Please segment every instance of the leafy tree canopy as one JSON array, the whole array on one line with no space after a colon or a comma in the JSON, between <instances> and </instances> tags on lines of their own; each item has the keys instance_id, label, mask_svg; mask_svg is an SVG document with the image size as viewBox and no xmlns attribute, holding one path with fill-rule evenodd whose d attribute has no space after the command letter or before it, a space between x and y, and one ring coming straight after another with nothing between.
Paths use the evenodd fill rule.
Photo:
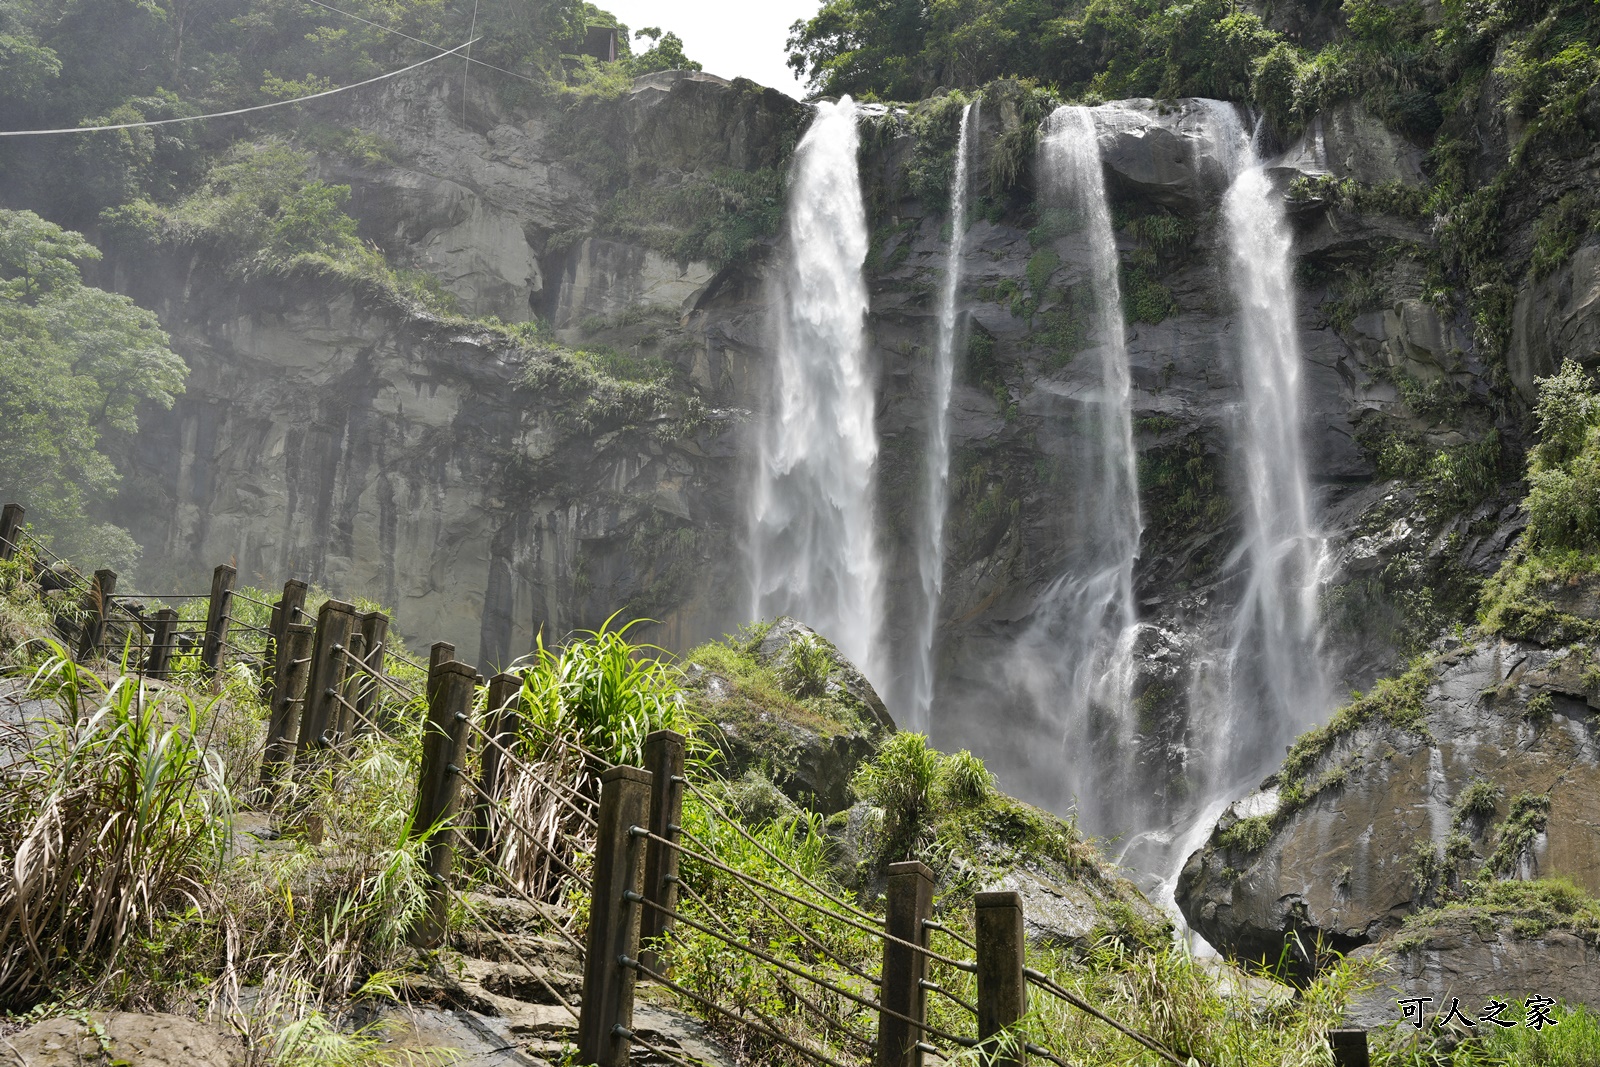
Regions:
<instances>
[{"instance_id":1,"label":"leafy tree canopy","mask_svg":"<svg viewBox=\"0 0 1600 1067\"><path fill-rule=\"evenodd\" d=\"M57 549L126 567L138 553L126 532L110 525L92 526L86 514L109 500L118 479L100 444L103 430L135 431L139 406L148 401L168 408L183 386L187 368L170 350L155 315L122 296L84 285L76 263L100 257L80 234L62 229L31 212L0 210L0 381L6 384L0 392L0 494L25 502L32 522L48 534L58 534Z\"/></svg>"}]
</instances>

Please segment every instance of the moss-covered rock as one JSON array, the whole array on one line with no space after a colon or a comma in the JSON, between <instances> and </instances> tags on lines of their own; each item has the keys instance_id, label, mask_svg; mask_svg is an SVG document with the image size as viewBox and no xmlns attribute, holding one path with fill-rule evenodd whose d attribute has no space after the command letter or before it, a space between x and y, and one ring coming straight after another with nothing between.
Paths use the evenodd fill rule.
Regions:
<instances>
[{"instance_id":1,"label":"moss-covered rock","mask_svg":"<svg viewBox=\"0 0 1600 1067\"><path fill-rule=\"evenodd\" d=\"M861 762L873 755L881 738L894 729L883 703L861 673L819 634L792 619L783 618L774 623L754 626L735 636L700 646L686 656L687 695L694 710L716 727L715 742L722 756L721 770L727 778L740 779L753 772L771 781L789 800L825 815L844 810L853 800L850 782Z\"/></svg>"}]
</instances>

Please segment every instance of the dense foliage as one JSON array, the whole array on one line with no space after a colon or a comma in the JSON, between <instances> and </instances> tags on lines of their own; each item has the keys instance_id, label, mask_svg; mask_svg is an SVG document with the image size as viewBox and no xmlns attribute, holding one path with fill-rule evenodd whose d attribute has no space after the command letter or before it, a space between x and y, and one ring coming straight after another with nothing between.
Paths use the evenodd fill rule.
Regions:
<instances>
[{"instance_id":1,"label":"dense foliage","mask_svg":"<svg viewBox=\"0 0 1600 1067\"><path fill-rule=\"evenodd\" d=\"M29 213L0 210L0 381L6 386L0 392L0 487L9 498L27 501L30 519L45 533L57 535L56 550L91 557L97 563L123 567L138 554L129 536L118 527L89 523L88 514L108 501L119 477L99 441L104 430L131 432L136 428L138 406L146 401L170 408L187 372L152 313L122 296L83 284L77 263L99 259L99 252L82 237Z\"/></svg>"}]
</instances>

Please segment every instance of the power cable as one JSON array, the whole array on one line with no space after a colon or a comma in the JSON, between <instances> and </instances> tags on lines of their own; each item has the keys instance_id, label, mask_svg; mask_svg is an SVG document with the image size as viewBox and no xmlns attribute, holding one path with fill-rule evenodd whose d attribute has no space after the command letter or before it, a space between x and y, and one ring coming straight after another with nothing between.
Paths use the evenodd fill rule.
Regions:
<instances>
[{"instance_id":1,"label":"power cable","mask_svg":"<svg viewBox=\"0 0 1600 1067\"><path fill-rule=\"evenodd\" d=\"M230 117L306 102L366 86L407 73L470 47L477 40L470 40L464 44L441 54L397 70L356 83L296 98L217 113L121 124L41 130L20 130L0 131L0 137L14 137L114 131Z\"/></svg>"}]
</instances>

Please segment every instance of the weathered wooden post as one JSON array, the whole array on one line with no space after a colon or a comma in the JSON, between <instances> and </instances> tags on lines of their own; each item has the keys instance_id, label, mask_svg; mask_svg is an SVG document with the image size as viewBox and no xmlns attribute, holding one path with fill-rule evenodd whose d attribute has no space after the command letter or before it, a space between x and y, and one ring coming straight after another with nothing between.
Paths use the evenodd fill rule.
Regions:
<instances>
[{"instance_id":1,"label":"weathered wooden post","mask_svg":"<svg viewBox=\"0 0 1600 1067\"><path fill-rule=\"evenodd\" d=\"M216 675L224 667L226 655L226 643L231 616L231 610L236 569L224 563L215 568L212 582L204 640L202 647L202 666L207 674Z\"/></svg>"},{"instance_id":2,"label":"weathered wooden post","mask_svg":"<svg viewBox=\"0 0 1600 1067\"><path fill-rule=\"evenodd\" d=\"M1011 1044L998 1040L1018 1023L1026 1013L1027 991L1025 972L1025 937L1021 896L1015 891L978 892L974 898L975 912L976 973L979 1045L991 1067L1027 1067L1027 1047L1023 1035L1014 1031ZM1006 1055L997 1055L1001 1047L1006 1047Z\"/></svg>"},{"instance_id":3,"label":"weathered wooden post","mask_svg":"<svg viewBox=\"0 0 1600 1067\"><path fill-rule=\"evenodd\" d=\"M634 829L644 830L648 825L652 774L640 768L617 766L601 775L601 795L593 868L592 896L577 1044L579 1062L604 1067L628 1067L637 968L627 965L637 961L642 903L644 837Z\"/></svg>"},{"instance_id":4,"label":"weathered wooden post","mask_svg":"<svg viewBox=\"0 0 1600 1067\"><path fill-rule=\"evenodd\" d=\"M927 948L929 931L924 922L931 918L934 877L930 868L918 860L891 864L888 869L885 927L891 937ZM881 1002L885 1008L920 1023L925 1019L927 955L907 945L886 939L883 952ZM924 1032L901 1018L880 1011L876 1060L877 1067L922 1067Z\"/></svg>"},{"instance_id":5,"label":"weathered wooden post","mask_svg":"<svg viewBox=\"0 0 1600 1067\"><path fill-rule=\"evenodd\" d=\"M369 732L371 726L357 714L358 702L365 689L368 680L361 667L365 662L365 650L364 641L360 628L360 616L358 612L348 643L340 654L344 672L344 678L340 690L341 701L335 701L339 716L337 731L341 738L348 738Z\"/></svg>"},{"instance_id":6,"label":"weathered wooden post","mask_svg":"<svg viewBox=\"0 0 1600 1067\"><path fill-rule=\"evenodd\" d=\"M351 604L329 599L319 610L298 741L299 759L306 759L312 750L335 746L342 740L337 731L341 718L338 699L343 686L345 662L341 649L347 644L355 625L355 609Z\"/></svg>"},{"instance_id":7,"label":"weathered wooden post","mask_svg":"<svg viewBox=\"0 0 1600 1067\"><path fill-rule=\"evenodd\" d=\"M87 599L87 616L80 632L77 655L80 660L100 655L112 596L117 580L117 573L108 569L96 570Z\"/></svg>"},{"instance_id":8,"label":"weathered wooden post","mask_svg":"<svg viewBox=\"0 0 1600 1067\"><path fill-rule=\"evenodd\" d=\"M443 663L454 661L455 647L452 643L440 641L434 644L431 649L425 691L426 696L431 700L434 683L437 673Z\"/></svg>"},{"instance_id":9,"label":"weathered wooden post","mask_svg":"<svg viewBox=\"0 0 1600 1067\"><path fill-rule=\"evenodd\" d=\"M293 758L305 705L306 683L310 672L314 629L310 624L292 623L285 627L280 643L279 668L269 707L268 739L263 757L261 783L270 791L274 791L286 767Z\"/></svg>"},{"instance_id":10,"label":"weathered wooden post","mask_svg":"<svg viewBox=\"0 0 1600 1067\"><path fill-rule=\"evenodd\" d=\"M652 776L649 830L654 834L669 841L678 841L684 794L685 737L671 730L657 730L647 736L644 748L644 765ZM644 897L670 910L676 907L679 851L650 838L645 848ZM672 920L665 912L646 906L641 919L641 962L659 972L663 967L661 955L652 945L652 941L671 932Z\"/></svg>"},{"instance_id":11,"label":"weathered wooden post","mask_svg":"<svg viewBox=\"0 0 1600 1067\"><path fill-rule=\"evenodd\" d=\"M485 727L490 739L484 742L481 757L480 793L472 821L472 833L475 850L487 859L494 854L496 844L492 831L492 798L499 796L505 765L505 753L511 750L521 730L520 709L523 678L517 674L501 673L491 679L486 700Z\"/></svg>"},{"instance_id":12,"label":"weathered wooden post","mask_svg":"<svg viewBox=\"0 0 1600 1067\"><path fill-rule=\"evenodd\" d=\"M367 669L363 674L363 686L355 703L360 716L366 722L382 725L381 706L385 701L380 680L383 676L389 618L379 610L360 614L359 618L363 651L363 662Z\"/></svg>"},{"instance_id":13,"label":"weathered wooden post","mask_svg":"<svg viewBox=\"0 0 1600 1067\"><path fill-rule=\"evenodd\" d=\"M262 701L270 708L273 703L273 692L276 688L281 670L280 665L285 654L283 647L288 626L300 623L308 588L307 583L297 579L290 579L285 582L282 596L274 607L268 640L268 658L263 670L261 682Z\"/></svg>"},{"instance_id":14,"label":"weathered wooden post","mask_svg":"<svg viewBox=\"0 0 1600 1067\"><path fill-rule=\"evenodd\" d=\"M1328 1040L1336 1067L1369 1067L1370 1062L1367 1030L1350 1028L1328 1030Z\"/></svg>"},{"instance_id":15,"label":"weathered wooden post","mask_svg":"<svg viewBox=\"0 0 1600 1067\"><path fill-rule=\"evenodd\" d=\"M150 677L163 679L167 677L171 656L176 644L178 613L175 608L168 607L158 610L153 617L153 630L146 665L146 672Z\"/></svg>"},{"instance_id":16,"label":"weathered wooden post","mask_svg":"<svg viewBox=\"0 0 1600 1067\"><path fill-rule=\"evenodd\" d=\"M25 510L20 504L8 503L0 511L0 561L11 561L20 547L21 533Z\"/></svg>"},{"instance_id":17,"label":"weathered wooden post","mask_svg":"<svg viewBox=\"0 0 1600 1067\"><path fill-rule=\"evenodd\" d=\"M417 802L412 833L427 834L423 859L428 881L428 908L411 931L410 940L415 947L433 948L442 942L447 930L449 880L454 864L455 829L453 822L458 810L462 783L458 777L467 753L468 720L475 691L475 669L466 664L452 661L440 664L424 730Z\"/></svg>"}]
</instances>

